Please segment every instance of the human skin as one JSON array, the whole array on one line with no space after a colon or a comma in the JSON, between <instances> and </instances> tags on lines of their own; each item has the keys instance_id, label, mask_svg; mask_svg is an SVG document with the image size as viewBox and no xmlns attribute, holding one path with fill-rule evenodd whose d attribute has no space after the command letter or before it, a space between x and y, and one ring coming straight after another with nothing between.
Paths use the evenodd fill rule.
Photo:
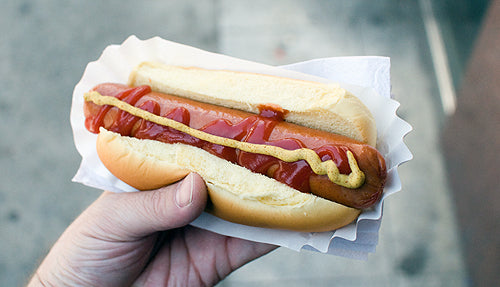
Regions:
<instances>
[{"instance_id":1,"label":"human skin","mask_svg":"<svg viewBox=\"0 0 500 287\"><path fill-rule=\"evenodd\" d=\"M187 225L202 213L207 202L207 192L203 179L193 172L180 182L157 190L129 193L117 193L105 192L80 215L61 235L33 275L27 286L212 286L246 263L273 250L275 246L220 235Z\"/></svg>"}]
</instances>

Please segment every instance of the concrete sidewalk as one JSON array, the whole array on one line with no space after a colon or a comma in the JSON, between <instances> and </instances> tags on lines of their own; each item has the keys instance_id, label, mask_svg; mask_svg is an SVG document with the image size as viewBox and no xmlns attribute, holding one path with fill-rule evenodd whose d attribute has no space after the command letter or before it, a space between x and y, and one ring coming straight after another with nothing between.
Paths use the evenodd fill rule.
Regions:
<instances>
[{"instance_id":1,"label":"concrete sidewalk","mask_svg":"<svg viewBox=\"0 0 500 287\"><path fill-rule=\"evenodd\" d=\"M309 252L295 252L282 248L241 268L218 285L223 286L250 286L271 284L275 286L329 286L333 283L343 286L467 286L468 279L461 252L454 211L439 142L442 117L435 78L419 5L412 2L374 1L230 1L226 0L180 1L109 1L90 4L86 1L2 1L0 13L0 83L2 87L0 98L0 242L0 286L21 286L67 225L99 195L100 191L70 182L78 167L80 158L74 146L69 121L72 89L80 78L87 63L96 59L107 45L120 43L132 33L143 39L154 36L241 58L273 65L280 65L322 57L369 55L391 56L393 93L402 104L397 114L413 125L414 130L405 141L414 154L414 160L399 169L404 190L386 200L377 252L366 261L356 261Z\"/></svg>"},{"instance_id":2,"label":"concrete sidewalk","mask_svg":"<svg viewBox=\"0 0 500 287\"><path fill-rule=\"evenodd\" d=\"M453 193L457 208L460 227L465 249L466 259L475 286L497 286L500 282L500 276L498 272L500 265L500 205L498 169L500 158L498 154L500 147L500 53L498 48L500 44L500 0L492 3L468 65L460 93L457 112L449 119L443 134L443 144Z\"/></svg>"}]
</instances>

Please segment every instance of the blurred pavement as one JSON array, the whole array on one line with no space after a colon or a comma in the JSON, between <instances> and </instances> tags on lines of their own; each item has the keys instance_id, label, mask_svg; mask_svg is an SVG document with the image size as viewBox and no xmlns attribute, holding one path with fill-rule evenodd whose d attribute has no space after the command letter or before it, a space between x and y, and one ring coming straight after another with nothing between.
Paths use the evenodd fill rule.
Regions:
<instances>
[{"instance_id":1,"label":"blurred pavement","mask_svg":"<svg viewBox=\"0 0 500 287\"><path fill-rule=\"evenodd\" d=\"M377 252L366 261L357 261L310 252L295 252L282 248L241 268L218 285L223 286L251 286L269 284L276 286L329 286L335 284L342 286L468 286L469 280L461 249L461 242L440 146L440 131L444 118L420 3L425 1L298 1L231 1L227 0L151 1L104 1L91 4L87 1L25 1L5 0L0 3L0 139L0 286L22 286L50 247L69 223L99 195L100 191L70 182L80 163L80 157L73 145L69 116L73 87L80 79L87 63L96 59L107 45L120 43L133 33L143 40L155 36L215 52L272 65L282 65L321 57L375 55L391 57L392 92L401 104L398 114L415 128L405 141L414 154L413 160L399 168L404 190L386 200Z\"/></svg>"}]
</instances>

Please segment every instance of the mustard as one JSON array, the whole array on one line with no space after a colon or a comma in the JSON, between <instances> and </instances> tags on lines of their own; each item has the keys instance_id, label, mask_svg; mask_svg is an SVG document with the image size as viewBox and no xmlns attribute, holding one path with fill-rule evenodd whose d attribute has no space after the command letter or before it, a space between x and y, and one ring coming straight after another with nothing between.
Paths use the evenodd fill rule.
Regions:
<instances>
[{"instance_id":1,"label":"mustard","mask_svg":"<svg viewBox=\"0 0 500 287\"><path fill-rule=\"evenodd\" d=\"M155 123L161 125L166 126L185 133L202 140L216 144L241 150L247 152L272 156L286 162L292 162L304 160L308 163L315 174L328 176L329 180L338 185L348 188L355 189L361 187L365 180L365 174L360 170L356 160L351 151L347 151L347 155L348 161L351 171L350 175L341 174L333 160L321 161L320 157L311 149L304 148L293 150L287 150L280 147L268 145L248 143L213 135L190 127L174 120L156 115L131 105L114 97L108 96L104 96L95 91L92 91L84 94L85 101L90 101L98 105L108 105L116 107L133 115Z\"/></svg>"}]
</instances>

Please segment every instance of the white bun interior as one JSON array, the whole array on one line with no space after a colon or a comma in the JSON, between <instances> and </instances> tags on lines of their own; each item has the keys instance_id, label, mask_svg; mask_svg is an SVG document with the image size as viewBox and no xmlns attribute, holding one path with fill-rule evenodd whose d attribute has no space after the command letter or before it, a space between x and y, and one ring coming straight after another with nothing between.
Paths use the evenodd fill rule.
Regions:
<instances>
[{"instance_id":1,"label":"white bun interior","mask_svg":"<svg viewBox=\"0 0 500 287\"><path fill-rule=\"evenodd\" d=\"M359 211L310 194L302 193L263 175L254 173L247 169L217 157L201 149L183 144L167 144L150 140L141 140L129 137L124 137L101 128L97 143L97 152L104 165L117 177L128 184L140 190L154 189L174 182L182 178L190 172L195 172L202 176L207 185L211 202L206 210L220 218L233 222L253 226L312 232L329 231L345 226L357 218Z\"/></svg>"},{"instance_id":2,"label":"white bun interior","mask_svg":"<svg viewBox=\"0 0 500 287\"><path fill-rule=\"evenodd\" d=\"M289 111L285 118L285 120L296 124L343 135L375 146L376 142L376 131L375 120L366 106L356 97L349 92L333 84L326 84L259 74L220 70L208 70L192 67L169 66L157 63L145 62L137 66L129 76L129 86L148 85L155 91L175 95L213 104L254 113L258 113L258 105L270 103L275 104Z\"/></svg>"}]
</instances>

